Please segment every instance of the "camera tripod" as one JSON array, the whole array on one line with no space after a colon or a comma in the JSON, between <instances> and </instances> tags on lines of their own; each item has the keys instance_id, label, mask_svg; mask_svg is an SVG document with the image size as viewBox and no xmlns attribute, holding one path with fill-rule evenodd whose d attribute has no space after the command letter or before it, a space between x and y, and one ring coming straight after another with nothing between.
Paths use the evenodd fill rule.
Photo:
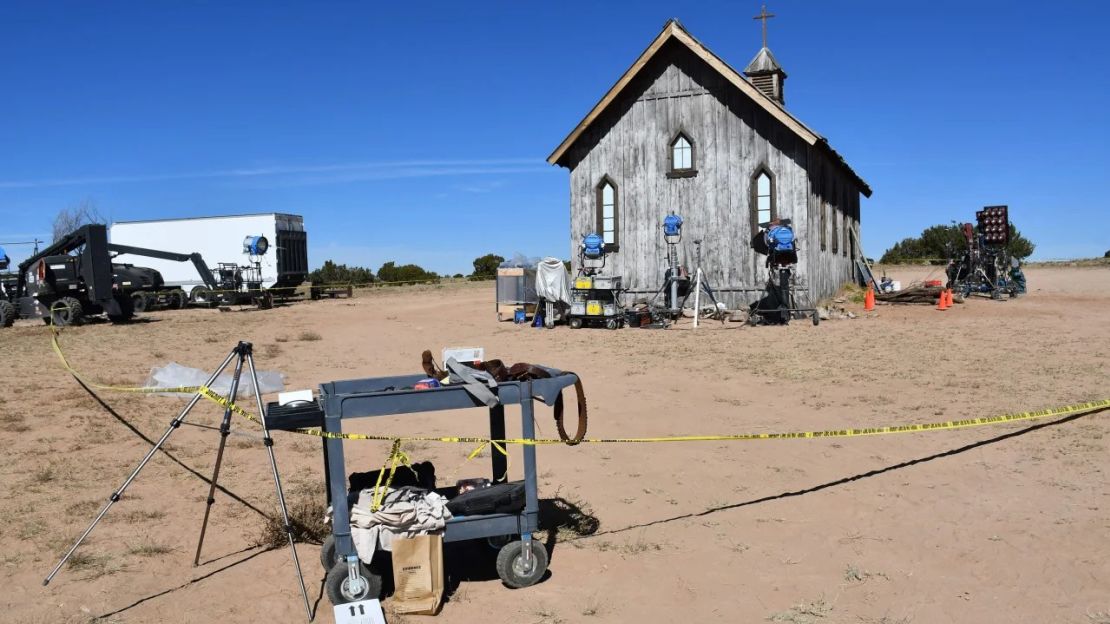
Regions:
<instances>
[{"instance_id":1,"label":"camera tripod","mask_svg":"<svg viewBox=\"0 0 1110 624\"><path fill-rule=\"evenodd\" d=\"M185 420L191 410L209 392L208 386L213 383L232 361L236 360L224 414L219 431L221 436L196 553L193 566L198 564L212 504L228 435L230 431L230 423L244 362L248 365L253 390L262 427L263 441L268 453L284 528L287 535L308 619L312 620L313 616L294 542L293 532L273 449L273 442L265 422L266 417L253 358L252 343L240 341L222 363L196 392L178 416L172 420L164 433L152 447L118 489L111 494L108 501L91 523L72 545L45 579L43 585L48 585L55 576L137 477L140 472L167 441L170 436Z\"/></svg>"},{"instance_id":2,"label":"camera tripod","mask_svg":"<svg viewBox=\"0 0 1110 624\"><path fill-rule=\"evenodd\" d=\"M724 306L718 301L706 275L701 266L701 239L693 241L696 248L696 267L693 278L694 282L693 289L686 288L685 293L679 301L679 289L690 283L691 277L683 271L678 262L677 243L668 242L668 268L665 274L664 284L655 293L648 306L655 310L655 303L659 296L664 294L668 307L664 324L679 317L692 293L695 299L694 303L695 311L694 324L696 328L699 315L700 295L703 291L714 305L714 313L709 317L725 322Z\"/></svg>"},{"instance_id":3,"label":"camera tripod","mask_svg":"<svg viewBox=\"0 0 1110 624\"><path fill-rule=\"evenodd\" d=\"M695 313L694 320L694 327L698 327L698 320L700 312L700 295L703 291L713 304L714 312L708 317L716 319L724 323L725 319L725 306L718 302L708 278L701 266L701 246L702 240L693 240L696 248L696 268L694 276L695 283L693 288ZM690 295L689 291L679 308L683 308Z\"/></svg>"}]
</instances>

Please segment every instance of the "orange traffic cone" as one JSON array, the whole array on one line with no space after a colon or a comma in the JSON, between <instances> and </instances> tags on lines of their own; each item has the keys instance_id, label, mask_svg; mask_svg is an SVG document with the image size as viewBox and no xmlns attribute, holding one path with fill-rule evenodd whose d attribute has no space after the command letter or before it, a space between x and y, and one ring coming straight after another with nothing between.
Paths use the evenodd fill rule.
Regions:
<instances>
[{"instance_id":1,"label":"orange traffic cone","mask_svg":"<svg viewBox=\"0 0 1110 624\"><path fill-rule=\"evenodd\" d=\"M952 289L946 289L946 304L948 308L954 307L954 297Z\"/></svg>"},{"instance_id":2,"label":"orange traffic cone","mask_svg":"<svg viewBox=\"0 0 1110 624\"><path fill-rule=\"evenodd\" d=\"M873 288L869 287L865 295L864 303L864 307L865 311L873 311L875 307L875 297Z\"/></svg>"},{"instance_id":3,"label":"orange traffic cone","mask_svg":"<svg viewBox=\"0 0 1110 624\"><path fill-rule=\"evenodd\" d=\"M938 300L937 309L943 311L948 309L947 290L942 290L939 294Z\"/></svg>"}]
</instances>

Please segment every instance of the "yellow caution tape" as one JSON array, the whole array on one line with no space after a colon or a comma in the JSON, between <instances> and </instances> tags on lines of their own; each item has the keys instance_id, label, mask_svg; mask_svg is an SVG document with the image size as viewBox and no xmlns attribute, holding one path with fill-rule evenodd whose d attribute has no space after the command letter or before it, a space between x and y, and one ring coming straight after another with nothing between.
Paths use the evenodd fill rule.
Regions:
<instances>
[{"instance_id":1,"label":"yellow caution tape","mask_svg":"<svg viewBox=\"0 0 1110 624\"><path fill-rule=\"evenodd\" d=\"M884 435L959 429L1055 417L1078 415L1110 409L1110 398L1054 408L985 417L927 423L875 427L793 432L614 438L584 438L580 443L589 444L736 441L831 438ZM411 441L478 444L468 459L476 456L488 445L508 456L505 445L560 445L566 443L561 439L517 438L496 439L483 437L433 436L415 436L409 437L330 432L313 429L297 429L295 433L331 439L389 441L398 447L391 454L391 460L400 452L399 445L401 441ZM88 386L111 391L138 393L196 393L258 424L262 424L262 420L206 386L166 388L110 386L89 381L69 364L59 344L57 330L51 324L53 349L66 370L77 379Z\"/></svg>"}]
</instances>

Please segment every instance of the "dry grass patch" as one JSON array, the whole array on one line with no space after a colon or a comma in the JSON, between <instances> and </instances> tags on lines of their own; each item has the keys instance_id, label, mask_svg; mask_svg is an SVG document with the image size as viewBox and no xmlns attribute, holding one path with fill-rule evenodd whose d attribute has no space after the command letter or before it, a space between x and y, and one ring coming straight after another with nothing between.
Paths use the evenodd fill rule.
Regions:
<instances>
[{"instance_id":1,"label":"dry grass patch","mask_svg":"<svg viewBox=\"0 0 1110 624\"><path fill-rule=\"evenodd\" d=\"M113 559L112 555L87 553L79 550L72 554L67 563L67 567L75 571L81 571L89 573L84 578L88 580L123 571L123 565Z\"/></svg>"},{"instance_id":2,"label":"dry grass patch","mask_svg":"<svg viewBox=\"0 0 1110 624\"><path fill-rule=\"evenodd\" d=\"M38 536L44 533L46 529L45 523L41 520L36 518L33 518L20 525L17 535L22 540L30 539Z\"/></svg>"},{"instance_id":3,"label":"dry grass patch","mask_svg":"<svg viewBox=\"0 0 1110 624\"><path fill-rule=\"evenodd\" d=\"M324 522L326 510L326 494L322 483L295 485L286 500L294 541L319 544L330 534L330 526ZM255 545L272 548L281 547L289 542L280 515L268 517L263 521L259 535L255 541Z\"/></svg>"},{"instance_id":4,"label":"dry grass patch","mask_svg":"<svg viewBox=\"0 0 1110 624\"><path fill-rule=\"evenodd\" d=\"M864 570L853 564L847 564L844 574L844 580L849 583L864 583L873 578L881 578L886 580L890 580L888 576L882 572L873 572Z\"/></svg>"},{"instance_id":5,"label":"dry grass patch","mask_svg":"<svg viewBox=\"0 0 1110 624\"><path fill-rule=\"evenodd\" d=\"M768 620L774 622L784 622L790 624L815 624L820 620L826 618L831 612L833 607L823 598L807 603L795 605L787 611L776 613L768 616Z\"/></svg>"},{"instance_id":6,"label":"dry grass patch","mask_svg":"<svg viewBox=\"0 0 1110 624\"><path fill-rule=\"evenodd\" d=\"M173 548L167 545L158 543L151 540L147 540L137 544L128 546L127 554L145 557L159 556L173 552Z\"/></svg>"},{"instance_id":7,"label":"dry grass patch","mask_svg":"<svg viewBox=\"0 0 1110 624\"><path fill-rule=\"evenodd\" d=\"M104 502L99 500L88 500L71 504L66 509L67 515L81 517L90 516L98 511Z\"/></svg>"},{"instance_id":8,"label":"dry grass patch","mask_svg":"<svg viewBox=\"0 0 1110 624\"><path fill-rule=\"evenodd\" d=\"M0 431L4 431L14 433L22 433L30 430L32 428L25 423L25 417L21 414L10 412L0 413Z\"/></svg>"},{"instance_id":9,"label":"dry grass patch","mask_svg":"<svg viewBox=\"0 0 1110 624\"><path fill-rule=\"evenodd\" d=\"M299 334L297 339L300 341L317 341L322 340L322 336L318 333L313 331L304 331Z\"/></svg>"},{"instance_id":10,"label":"dry grass patch","mask_svg":"<svg viewBox=\"0 0 1110 624\"><path fill-rule=\"evenodd\" d=\"M164 511L152 509L134 509L115 514L110 512L105 518L111 521L127 524L133 524L162 519L167 515Z\"/></svg>"}]
</instances>

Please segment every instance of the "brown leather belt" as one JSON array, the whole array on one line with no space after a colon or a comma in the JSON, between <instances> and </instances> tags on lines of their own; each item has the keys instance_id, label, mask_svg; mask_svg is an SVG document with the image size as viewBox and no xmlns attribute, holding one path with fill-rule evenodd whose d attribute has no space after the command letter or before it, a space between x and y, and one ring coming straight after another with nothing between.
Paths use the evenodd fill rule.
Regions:
<instances>
[{"instance_id":1,"label":"brown leather belt","mask_svg":"<svg viewBox=\"0 0 1110 624\"><path fill-rule=\"evenodd\" d=\"M551 378L552 376L548 371L540 367L526 363L517 363L507 368L501 360L496 359L474 364L462 363L472 368L486 372L496 381L501 382ZM576 376L574 386L577 397L578 421L575 435L571 438L567 435L564 425L564 404L561 390L553 406L555 420L560 439L570 445L576 445L585 437L587 429L587 406L581 379ZM424 373L436 379L442 379L446 374L436 364L430 351L426 350L422 355ZM575 374L567 371L561 374Z\"/></svg>"}]
</instances>

